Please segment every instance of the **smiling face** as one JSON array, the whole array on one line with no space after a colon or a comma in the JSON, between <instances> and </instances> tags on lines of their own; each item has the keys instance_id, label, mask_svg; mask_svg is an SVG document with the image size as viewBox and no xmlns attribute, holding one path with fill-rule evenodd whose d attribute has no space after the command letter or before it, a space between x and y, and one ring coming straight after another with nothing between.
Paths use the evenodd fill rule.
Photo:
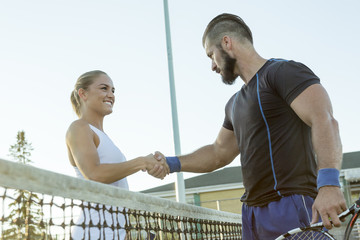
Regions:
<instances>
[{"instance_id":1,"label":"smiling face","mask_svg":"<svg viewBox=\"0 0 360 240\"><path fill-rule=\"evenodd\" d=\"M105 74L101 74L95 78L93 83L87 88L87 90L81 89L82 93L81 93L84 105L85 111L93 111L99 114L104 116L112 113L112 109L115 101L115 94L114 96L115 89L112 80Z\"/></svg>"}]
</instances>

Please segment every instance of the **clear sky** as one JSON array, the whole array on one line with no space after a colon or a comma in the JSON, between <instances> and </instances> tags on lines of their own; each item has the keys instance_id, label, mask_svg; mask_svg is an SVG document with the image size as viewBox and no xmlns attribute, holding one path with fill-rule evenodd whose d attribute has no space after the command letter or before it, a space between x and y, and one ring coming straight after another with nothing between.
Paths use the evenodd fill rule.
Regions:
<instances>
[{"instance_id":1,"label":"clear sky","mask_svg":"<svg viewBox=\"0 0 360 240\"><path fill-rule=\"evenodd\" d=\"M0 158L9 160L8 151L10 145L15 143L17 131L24 130L34 149L32 157L35 166L74 177L73 170L68 162L65 141L65 133L70 123L77 118L71 107L69 97L78 76L87 71L98 69L107 72L114 82L116 89L116 101L113 113L105 118L104 129L129 159L159 150L168 155L174 155L163 4L161 0L120 1L116 0L97 1L93 0L0 0L0 69L1 73L0 116ZM359 99L360 80L357 71L359 66L360 44L360 2L356 0L305 0L299 1L269 0L169 0L169 8L181 145L182 153L188 153L214 141L221 127L224 116L224 107L227 101L244 84L240 78L233 86L224 85L218 75L211 71L211 64L202 47L201 38L206 25L213 17L224 12L234 13L242 17L252 30L255 47L262 57L291 59L302 62L308 66L319 76L333 103L334 115L339 122L344 152L360 151L360 116ZM138 191L175 181L176 174L169 176L163 181L154 179L142 171L128 178L131 190ZM184 179L195 175L184 173ZM239 157L231 165L239 165Z\"/></svg>"}]
</instances>

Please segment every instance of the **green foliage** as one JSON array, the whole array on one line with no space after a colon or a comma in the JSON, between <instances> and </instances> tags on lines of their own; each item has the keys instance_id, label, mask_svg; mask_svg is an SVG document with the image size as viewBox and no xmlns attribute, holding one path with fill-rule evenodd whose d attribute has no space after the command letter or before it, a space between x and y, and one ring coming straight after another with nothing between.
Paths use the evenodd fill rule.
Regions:
<instances>
[{"instance_id":1,"label":"green foliage","mask_svg":"<svg viewBox=\"0 0 360 240\"><path fill-rule=\"evenodd\" d=\"M25 133L24 131L19 131L17 135L17 140L16 144L12 145L11 146L9 150L10 154L10 156L12 156L15 161L25 164L31 163L32 161L28 158L31 156L31 152L33 149L33 148L30 143L26 140Z\"/></svg>"},{"instance_id":2,"label":"green foliage","mask_svg":"<svg viewBox=\"0 0 360 240\"><path fill-rule=\"evenodd\" d=\"M8 205L10 214L4 219L9 227L3 232L3 238L11 240L14 239L44 239L46 229L43 220L43 214L40 203L41 201L37 194L24 190L14 190L13 195L14 201ZM17 135L17 142L10 147L9 151L14 160L20 163L25 164L31 163L30 156L33 149L30 143L26 139L24 131L19 131Z\"/></svg>"}]
</instances>

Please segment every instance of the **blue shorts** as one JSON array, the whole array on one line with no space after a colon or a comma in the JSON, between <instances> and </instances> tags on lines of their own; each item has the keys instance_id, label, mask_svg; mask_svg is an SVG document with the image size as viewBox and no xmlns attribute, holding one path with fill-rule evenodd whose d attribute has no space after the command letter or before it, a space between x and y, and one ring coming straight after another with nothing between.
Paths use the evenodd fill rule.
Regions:
<instances>
[{"instance_id":1,"label":"blue shorts","mask_svg":"<svg viewBox=\"0 0 360 240\"><path fill-rule=\"evenodd\" d=\"M307 226L310 224L312 216L312 207L314 199L308 196L296 195L293 195L284 197L277 201L269 203L266 207L253 207L243 204L242 211L242 240L274 240L282 234L294 228Z\"/></svg>"}]
</instances>

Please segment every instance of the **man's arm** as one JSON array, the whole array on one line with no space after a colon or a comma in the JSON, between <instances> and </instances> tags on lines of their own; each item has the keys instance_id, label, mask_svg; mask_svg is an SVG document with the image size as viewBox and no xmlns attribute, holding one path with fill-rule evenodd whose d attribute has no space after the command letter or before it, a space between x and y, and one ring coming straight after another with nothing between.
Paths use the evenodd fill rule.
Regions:
<instances>
[{"instance_id":1,"label":"man's arm","mask_svg":"<svg viewBox=\"0 0 360 240\"><path fill-rule=\"evenodd\" d=\"M239 155L239 151L234 133L234 132L223 127L222 127L214 143L203 147L190 154L178 156L173 163L177 166L174 168L179 171L194 172L199 173L210 172L226 165L233 161L236 156ZM151 175L159 172L158 166L156 166L147 172ZM158 160L166 158L161 152L156 152L155 156ZM169 164L169 158L167 158L167 163Z\"/></svg>"},{"instance_id":2,"label":"man's arm","mask_svg":"<svg viewBox=\"0 0 360 240\"><path fill-rule=\"evenodd\" d=\"M292 108L296 113L311 129L313 147L317 157L318 169L330 168L339 170L341 168L342 154L342 148L337 121L334 119L332 109L331 102L327 93L321 84L315 84L310 86L306 89L298 96L294 100L291 104ZM335 226L340 226L341 223L337 215L346 209L345 199L344 198L340 188L336 186L325 186L320 187L318 195L315 200L313 207L313 216L312 223L315 223L320 215L323 222L327 229L331 229L330 218Z\"/></svg>"},{"instance_id":3,"label":"man's arm","mask_svg":"<svg viewBox=\"0 0 360 240\"><path fill-rule=\"evenodd\" d=\"M209 145L204 146L190 154L179 156L181 164L181 171L190 172L202 173L206 172L210 172L227 165L233 161L235 157L239 155L239 150L235 136L233 131L227 129L222 127L214 143Z\"/></svg>"}]
</instances>

